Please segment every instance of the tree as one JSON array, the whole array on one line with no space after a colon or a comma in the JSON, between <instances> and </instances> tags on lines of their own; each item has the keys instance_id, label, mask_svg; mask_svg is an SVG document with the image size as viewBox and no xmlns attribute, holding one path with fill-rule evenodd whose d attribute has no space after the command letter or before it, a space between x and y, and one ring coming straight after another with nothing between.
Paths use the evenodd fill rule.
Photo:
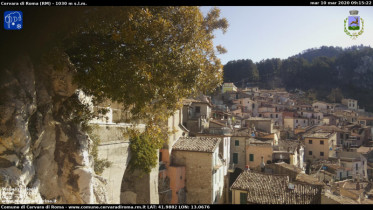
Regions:
<instances>
[{"instance_id":1,"label":"tree","mask_svg":"<svg viewBox=\"0 0 373 210\"><path fill-rule=\"evenodd\" d=\"M258 70L255 64L250 59L246 59L244 60L240 60L230 61L225 65L223 69L224 71L224 81L227 82L242 82L242 80L249 81L256 81L259 79L259 75Z\"/></svg>"},{"instance_id":2,"label":"tree","mask_svg":"<svg viewBox=\"0 0 373 210\"><path fill-rule=\"evenodd\" d=\"M216 57L212 41L214 29L221 29L225 32L227 25L227 21L219 18L219 9L214 8L204 18L198 7L123 7L121 8L101 8L97 10L88 10L83 25L70 33L64 40L63 51L68 54L77 71L75 75L75 81L84 92L95 97L98 102L107 99L122 103L125 109L131 108L132 116L137 119L142 119L147 125L145 132L141 134L133 131L129 132L131 140L133 158L130 163L133 169L140 169L148 173L156 163L155 149L160 148L167 135L163 122L175 111L180 104L182 98L188 97L200 92L213 91L222 81L221 61ZM224 48L218 46L217 51L224 52Z\"/></svg>"},{"instance_id":3,"label":"tree","mask_svg":"<svg viewBox=\"0 0 373 210\"><path fill-rule=\"evenodd\" d=\"M341 103L342 99L343 99L343 95L341 90L339 88L336 88L332 89L330 93L327 97L327 99L330 101L328 102L335 103Z\"/></svg>"},{"instance_id":4,"label":"tree","mask_svg":"<svg viewBox=\"0 0 373 210\"><path fill-rule=\"evenodd\" d=\"M33 30L27 29L13 37L8 32L2 42L8 42L3 49L8 48L7 54L15 52L22 48L40 63L52 64L55 69L62 68L63 59L67 57L76 70L74 74L74 83L87 94L94 96L95 104L108 99L123 104L124 109L130 109L134 119L142 119L147 125L146 130L140 139L130 133L134 140L141 139L145 142L154 142L158 149L160 139L164 141L166 137L162 126L164 122L181 104L181 99L195 95L201 92L212 91L221 84L223 75L220 59L216 58L216 53L223 53L227 50L220 46L215 49L212 41L214 37L213 32L217 29L222 29L224 33L228 26L227 20L219 17L221 12L218 8L214 8L204 17L198 7L110 7L56 8L25 10L24 14L35 24ZM145 169L150 168L146 166L142 168L138 164L132 164L138 168ZM34 42L29 42L29 37L35 37ZM149 149L155 149L152 145L142 151Z\"/></svg>"},{"instance_id":5,"label":"tree","mask_svg":"<svg viewBox=\"0 0 373 210\"><path fill-rule=\"evenodd\" d=\"M199 91L204 92L212 90L220 84L222 80L221 63L215 54L212 41L214 28L226 30L227 24L226 19L219 19L219 11L216 7L204 19L198 7L123 7L121 8L100 8L100 12L88 11L86 22L88 26L83 26L69 35L65 41L66 51L77 70L75 80L81 89L87 93L94 96L99 100L107 98L124 104L125 108L132 107L132 114L137 117L150 119L157 116L163 119L171 114L176 108L181 99L192 95Z\"/></svg>"},{"instance_id":6,"label":"tree","mask_svg":"<svg viewBox=\"0 0 373 210\"><path fill-rule=\"evenodd\" d=\"M198 7L125 7L123 8L104 8L99 11L88 11L86 22L87 24L72 32L64 41L67 53L77 70L75 81L83 91L100 101L107 98L122 103L126 109L130 107L133 117L143 119L147 125L145 132L141 134L130 131L131 140L134 157L130 164L134 168L149 172L151 167L156 165L156 156L153 149L159 148L167 137L162 124L179 106L182 98L188 97L199 92L213 91L222 81L221 61L216 57L212 41L214 29L221 29L225 32L227 25L227 21L219 18L219 9L214 8L204 18ZM218 46L217 51L224 52L224 48Z\"/></svg>"}]
</instances>

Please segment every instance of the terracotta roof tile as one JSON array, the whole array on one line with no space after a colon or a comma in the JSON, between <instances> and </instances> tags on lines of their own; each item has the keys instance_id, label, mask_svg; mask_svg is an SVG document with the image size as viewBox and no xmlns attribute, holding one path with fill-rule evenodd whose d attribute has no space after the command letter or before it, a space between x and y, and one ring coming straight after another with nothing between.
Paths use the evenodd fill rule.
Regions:
<instances>
[{"instance_id":1,"label":"terracotta roof tile","mask_svg":"<svg viewBox=\"0 0 373 210\"><path fill-rule=\"evenodd\" d=\"M178 141L173 145L173 150L185 151L204 152L208 152L212 153L220 143L220 139L218 138L198 137L180 137Z\"/></svg>"},{"instance_id":2,"label":"terracotta roof tile","mask_svg":"<svg viewBox=\"0 0 373 210\"><path fill-rule=\"evenodd\" d=\"M321 186L315 186L303 184L293 183L291 185L294 189L289 189L290 184L288 176L284 175L273 175L265 174L249 171L245 171L241 173L233 184L231 188L232 189L247 191L247 199L248 203L263 204L301 204L320 203L321 201L320 192L321 194ZM315 199L318 195L320 199Z\"/></svg>"}]
</instances>

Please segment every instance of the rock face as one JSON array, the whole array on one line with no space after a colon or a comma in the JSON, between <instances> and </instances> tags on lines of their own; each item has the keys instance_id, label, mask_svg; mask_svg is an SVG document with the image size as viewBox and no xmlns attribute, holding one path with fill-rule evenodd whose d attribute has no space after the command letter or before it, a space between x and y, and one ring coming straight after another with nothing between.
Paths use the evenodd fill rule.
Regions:
<instances>
[{"instance_id":1,"label":"rock face","mask_svg":"<svg viewBox=\"0 0 373 210\"><path fill-rule=\"evenodd\" d=\"M93 203L106 203L105 187L104 180L96 175L93 170L93 161L89 154L90 141L89 136L85 134L74 120L75 113L74 104L79 103L78 98L75 93L76 89L72 84L72 68L67 59L63 68L56 71L52 65L35 65L28 56L22 55L7 67L0 70L1 75L0 80L0 191L3 203L72 203L76 204Z\"/></svg>"}]
</instances>

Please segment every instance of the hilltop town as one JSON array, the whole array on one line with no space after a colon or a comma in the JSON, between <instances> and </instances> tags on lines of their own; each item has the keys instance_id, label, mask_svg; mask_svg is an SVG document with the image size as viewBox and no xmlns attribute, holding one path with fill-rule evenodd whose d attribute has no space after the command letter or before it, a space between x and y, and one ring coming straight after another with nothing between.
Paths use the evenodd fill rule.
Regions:
<instances>
[{"instance_id":1,"label":"hilltop town","mask_svg":"<svg viewBox=\"0 0 373 210\"><path fill-rule=\"evenodd\" d=\"M302 91L298 90L290 93L283 89L265 90L254 87L239 89L232 83L225 83L216 92L208 96L202 95L192 99L183 99L183 106L170 117L167 125L170 131L174 131L159 153L158 188L159 204L191 204L195 203L214 204L336 204L340 203L359 204L373 204L371 187L373 160L373 153L371 149L373 117L358 106L358 101L353 99L343 99L341 103L328 103L321 101L315 101L310 104L304 103ZM113 119L116 115L108 112L106 119Z\"/></svg>"}]
</instances>

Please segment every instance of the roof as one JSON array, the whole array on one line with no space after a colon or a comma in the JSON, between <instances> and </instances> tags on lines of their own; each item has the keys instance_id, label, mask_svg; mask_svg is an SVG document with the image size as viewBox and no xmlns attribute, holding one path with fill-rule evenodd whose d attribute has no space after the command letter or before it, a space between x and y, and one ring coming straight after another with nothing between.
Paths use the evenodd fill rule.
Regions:
<instances>
[{"instance_id":1,"label":"roof","mask_svg":"<svg viewBox=\"0 0 373 210\"><path fill-rule=\"evenodd\" d=\"M324 183L321 182L316 178L304 173L299 173L296 177L296 181L309 184L312 185L317 185L324 186Z\"/></svg>"},{"instance_id":2,"label":"roof","mask_svg":"<svg viewBox=\"0 0 373 210\"><path fill-rule=\"evenodd\" d=\"M362 146L358 148L357 151L358 153L365 154L369 153L373 150L372 147L368 147Z\"/></svg>"},{"instance_id":3,"label":"roof","mask_svg":"<svg viewBox=\"0 0 373 210\"><path fill-rule=\"evenodd\" d=\"M218 125L223 126L223 127L227 125L223 123L216 120L210 120L210 123L214 123Z\"/></svg>"},{"instance_id":4,"label":"roof","mask_svg":"<svg viewBox=\"0 0 373 210\"><path fill-rule=\"evenodd\" d=\"M265 174L249 171L246 170L240 174L236 180L233 184L231 188L232 189L247 191L247 199L248 203L265 204L303 204L318 203L322 202L318 199L314 199L319 195L321 199L321 187L301 184L291 183L289 181L289 177L285 175L275 175Z\"/></svg>"},{"instance_id":5,"label":"roof","mask_svg":"<svg viewBox=\"0 0 373 210\"><path fill-rule=\"evenodd\" d=\"M358 120L373 120L373 117L359 116L358 115Z\"/></svg>"},{"instance_id":6,"label":"roof","mask_svg":"<svg viewBox=\"0 0 373 210\"><path fill-rule=\"evenodd\" d=\"M321 101L316 101L311 104L320 103L330 105L332 103L329 103Z\"/></svg>"},{"instance_id":7,"label":"roof","mask_svg":"<svg viewBox=\"0 0 373 210\"><path fill-rule=\"evenodd\" d=\"M304 146L304 143L302 141L296 140L279 140L278 143L278 145L280 149L285 149L286 151L289 147L289 149L294 151L296 149L300 146Z\"/></svg>"},{"instance_id":8,"label":"roof","mask_svg":"<svg viewBox=\"0 0 373 210\"><path fill-rule=\"evenodd\" d=\"M267 118L256 117L252 117L244 120L251 121L255 121L253 120L258 121L270 121L273 119Z\"/></svg>"},{"instance_id":9,"label":"roof","mask_svg":"<svg viewBox=\"0 0 373 210\"><path fill-rule=\"evenodd\" d=\"M251 144L272 144L273 142L273 140L259 140L255 138L249 138L248 140L250 145Z\"/></svg>"},{"instance_id":10,"label":"roof","mask_svg":"<svg viewBox=\"0 0 373 210\"><path fill-rule=\"evenodd\" d=\"M320 126L315 126L310 129L310 131L328 132L346 132L346 131L334 125L324 125Z\"/></svg>"},{"instance_id":11,"label":"roof","mask_svg":"<svg viewBox=\"0 0 373 210\"><path fill-rule=\"evenodd\" d=\"M210 107L212 106L209 102L205 101L198 100L194 99L183 99L182 101L183 105L188 106L192 104L193 103L201 103L209 105Z\"/></svg>"},{"instance_id":12,"label":"roof","mask_svg":"<svg viewBox=\"0 0 373 210\"><path fill-rule=\"evenodd\" d=\"M318 132L314 133L309 133L304 135L303 137L314 138L328 138L334 133L332 132Z\"/></svg>"},{"instance_id":13,"label":"roof","mask_svg":"<svg viewBox=\"0 0 373 210\"><path fill-rule=\"evenodd\" d=\"M276 165L289 170L297 173L301 173L301 169L295 166L284 162L279 162L281 163L275 163L275 165Z\"/></svg>"},{"instance_id":14,"label":"roof","mask_svg":"<svg viewBox=\"0 0 373 210\"><path fill-rule=\"evenodd\" d=\"M199 137L180 137L178 141L172 146L173 150L184 151L203 152L207 152L212 153L216 149L220 142L220 138Z\"/></svg>"}]
</instances>

